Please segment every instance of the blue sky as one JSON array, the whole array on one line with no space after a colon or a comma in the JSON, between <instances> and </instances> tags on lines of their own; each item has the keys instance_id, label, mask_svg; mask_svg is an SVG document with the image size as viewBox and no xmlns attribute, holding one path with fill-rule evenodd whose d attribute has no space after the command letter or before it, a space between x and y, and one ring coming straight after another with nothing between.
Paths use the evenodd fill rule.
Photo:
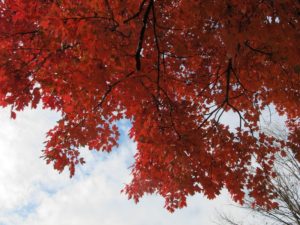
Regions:
<instances>
[{"instance_id":1,"label":"blue sky","mask_svg":"<svg viewBox=\"0 0 300 225\"><path fill-rule=\"evenodd\" d=\"M0 110L0 119L1 123L0 136L0 225L80 225L84 224L93 225L125 225L152 224L175 225L179 224L200 225L212 225L216 219L217 211L225 211L233 215L237 215L244 220L250 216L235 207L230 207L230 197L225 191L216 199L212 201L205 199L199 194L188 199L188 207L171 214L163 208L164 202L161 197L153 195L144 197L139 204L135 204L119 191L130 181L130 171L128 167L133 163L133 156L136 148L135 144L128 138L127 133L130 125L128 121L122 121L118 123L122 133L119 147L109 154L89 151L85 149L81 149L87 163L82 167L78 168L75 177L70 179L68 173L59 174L55 171L40 158L46 133L60 116L56 113L39 109L33 111L28 109L18 114L15 121L9 119L9 110Z\"/></svg>"}]
</instances>

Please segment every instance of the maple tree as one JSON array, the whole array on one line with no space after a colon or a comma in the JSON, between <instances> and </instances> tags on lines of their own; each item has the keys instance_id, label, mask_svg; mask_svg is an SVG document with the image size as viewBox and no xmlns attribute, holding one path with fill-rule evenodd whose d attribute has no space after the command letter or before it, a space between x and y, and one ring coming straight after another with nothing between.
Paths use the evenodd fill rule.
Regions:
<instances>
[{"instance_id":1,"label":"maple tree","mask_svg":"<svg viewBox=\"0 0 300 225\"><path fill-rule=\"evenodd\" d=\"M100 1L42 0L36 1L14 0L2 0L0 4L0 106L11 107L11 117L16 118L16 112L28 107L36 108L39 103L48 108L61 112L61 118L55 127L49 131L43 154L47 163L53 163L55 169L62 172L67 166L73 176L76 164L84 164L84 159L80 157L79 148L86 146L90 149L109 151L117 144L119 133L115 122L123 118L131 119L130 137L138 144L132 171L133 179L123 190L137 201L146 193L158 193L166 199L165 207L170 211L186 206L186 197L201 192L209 198L217 196L222 188L227 188L235 201L242 203L246 192L254 199L256 205L272 208L276 207L275 195L267 181L269 177L275 175L273 170L274 154L288 145L300 159L299 105L300 101L300 49L299 45L300 31L299 21L300 3L295 0L276 1L270 0L223 0L217 1L145 0ZM259 130L259 120L263 110L272 104L281 115L286 115L286 123L290 131L288 140L283 141L267 135ZM221 122L222 115L229 111L234 112L240 125L233 129Z\"/></svg>"}]
</instances>

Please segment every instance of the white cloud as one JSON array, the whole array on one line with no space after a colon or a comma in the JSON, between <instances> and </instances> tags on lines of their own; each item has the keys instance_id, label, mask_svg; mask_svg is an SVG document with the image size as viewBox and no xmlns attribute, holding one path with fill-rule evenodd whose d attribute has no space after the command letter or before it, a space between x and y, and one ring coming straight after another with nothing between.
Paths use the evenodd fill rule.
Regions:
<instances>
[{"instance_id":1,"label":"white cloud","mask_svg":"<svg viewBox=\"0 0 300 225\"><path fill-rule=\"evenodd\" d=\"M130 172L128 168L134 153L135 145L124 136L119 148L109 155L102 153L95 153L87 150L83 152L87 160L87 164L77 170L77 174L73 179L69 179L68 173L59 174L55 171L40 158L46 131L54 125L59 116L55 113L41 110L32 111L28 110L19 114L16 121L9 120L9 114L8 110L1 110L0 115L1 126L0 133L0 203L0 225L79 225L83 224L94 225L138 225L169 224L210 225L215 214L215 207L222 208L229 200L228 194L224 194L215 200L210 201L198 195L188 199L188 207L171 214L163 208L164 203L162 198L153 195L144 197L139 204L135 204L124 195L119 192L130 179ZM121 123L120 127L127 129L126 123Z\"/></svg>"}]
</instances>

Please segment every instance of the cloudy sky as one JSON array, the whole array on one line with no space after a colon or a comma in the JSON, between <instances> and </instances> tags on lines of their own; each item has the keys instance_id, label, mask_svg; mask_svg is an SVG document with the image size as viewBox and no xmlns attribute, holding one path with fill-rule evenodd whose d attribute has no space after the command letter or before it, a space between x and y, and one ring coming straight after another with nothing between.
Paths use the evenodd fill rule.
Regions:
<instances>
[{"instance_id":1,"label":"cloudy sky","mask_svg":"<svg viewBox=\"0 0 300 225\"><path fill-rule=\"evenodd\" d=\"M9 119L9 110L0 110L0 203L0 225L80 225L84 224L91 225L151 225L155 224L172 225L186 224L193 225L210 225L215 224L217 212L227 211L235 216L239 215L242 220L248 220L249 214L243 214L238 208L227 205L231 204L229 195L224 191L222 195L211 202L200 195L195 196L188 199L188 207L177 211L172 214L163 208L164 202L160 196L146 196L136 205L119 191L130 181L130 172L128 168L132 163L135 150L135 144L129 140L126 134L130 125L124 121L120 123L122 135L119 147L109 154L88 151L83 149L83 153L87 162L83 167L78 168L75 177L70 179L67 173L59 174L55 171L40 158L46 133L55 123L59 117L56 113L43 110L27 110L18 114L15 121Z\"/></svg>"}]
</instances>

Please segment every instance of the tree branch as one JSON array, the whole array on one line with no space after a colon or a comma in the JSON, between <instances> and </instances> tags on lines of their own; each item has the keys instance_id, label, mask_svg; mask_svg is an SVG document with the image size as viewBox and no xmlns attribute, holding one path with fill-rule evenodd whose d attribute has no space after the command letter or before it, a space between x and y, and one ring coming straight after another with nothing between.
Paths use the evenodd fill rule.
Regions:
<instances>
[{"instance_id":1,"label":"tree branch","mask_svg":"<svg viewBox=\"0 0 300 225\"><path fill-rule=\"evenodd\" d=\"M143 0L139 7L139 8L138 12L134 14L134 15L123 21L124 25L125 24L134 19L138 17L142 11L145 4L146 0Z\"/></svg>"},{"instance_id":2,"label":"tree branch","mask_svg":"<svg viewBox=\"0 0 300 225\"><path fill-rule=\"evenodd\" d=\"M143 20L143 25L141 29L140 34L138 45L135 56L136 64L136 70L139 71L141 70L141 62L140 57L141 59L141 53L143 45L144 38L147 25L150 11L151 9L153 4L153 0L150 0L149 4L144 15Z\"/></svg>"}]
</instances>

